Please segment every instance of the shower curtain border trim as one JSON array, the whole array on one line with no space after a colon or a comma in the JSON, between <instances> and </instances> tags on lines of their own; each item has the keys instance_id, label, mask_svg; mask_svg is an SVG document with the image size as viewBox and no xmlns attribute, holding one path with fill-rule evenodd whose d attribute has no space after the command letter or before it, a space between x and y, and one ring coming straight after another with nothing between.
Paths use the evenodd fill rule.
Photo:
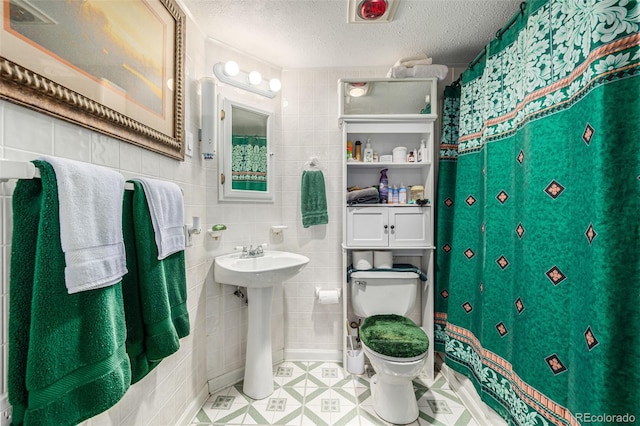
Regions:
<instances>
[{"instance_id":1,"label":"shower curtain border trim","mask_svg":"<svg viewBox=\"0 0 640 426\"><path fill-rule=\"evenodd\" d=\"M567 76L560 80L526 95L523 100L516 105L514 109L500 116L486 120L483 126L479 131L465 135L459 136L458 153L461 154L481 150L485 143L495 140L502 139L517 132L520 128L533 119L568 108L596 87L607 82L606 77L620 73L620 78L624 77L626 71L640 66L640 62L636 61L619 68L598 74L588 81L581 89L577 91L569 98L526 115L515 127L506 131L486 136L485 134L489 128L495 127L504 122L515 119L518 113L523 110L527 105L544 97L551 93L568 87L580 77L596 61L615 53L638 46L640 42L640 33L635 33L599 47L591 52L586 59ZM466 147L470 142L479 139L483 141L470 147Z\"/></svg>"},{"instance_id":2,"label":"shower curtain border trim","mask_svg":"<svg viewBox=\"0 0 640 426\"><path fill-rule=\"evenodd\" d=\"M508 378L512 388L522 401L526 402L532 409L557 425L579 425L579 423L567 408L558 404L522 379L514 371L511 363L498 355L484 348L474 334L463 328L447 322L446 327L446 334L449 339L471 347L472 351L481 356L481 364L490 369L501 376ZM494 391L486 386L484 381L474 373L473 366L459 358L454 357L450 351L445 351L446 357L457 363L466 367L475 377L482 387L484 392L490 393L496 397ZM499 402L503 407L505 405Z\"/></svg>"}]
</instances>

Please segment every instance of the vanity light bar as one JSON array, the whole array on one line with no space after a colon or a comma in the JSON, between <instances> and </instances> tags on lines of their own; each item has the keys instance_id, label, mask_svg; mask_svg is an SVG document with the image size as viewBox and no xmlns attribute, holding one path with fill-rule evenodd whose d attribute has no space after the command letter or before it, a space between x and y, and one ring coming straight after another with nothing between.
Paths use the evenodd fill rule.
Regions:
<instances>
[{"instance_id":1,"label":"vanity light bar","mask_svg":"<svg viewBox=\"0 0 640 426\"><path fill-rule=\"evenodd\" d=\"M213 73L220 81L269 98L274 98L281 87L281 82L277 79L272 79L268 81L263 80L261 75L255 71L248 73L240 70L235 62L231 61L225 63L216 63L213 68Z\"/></svg>"}]
</instances>

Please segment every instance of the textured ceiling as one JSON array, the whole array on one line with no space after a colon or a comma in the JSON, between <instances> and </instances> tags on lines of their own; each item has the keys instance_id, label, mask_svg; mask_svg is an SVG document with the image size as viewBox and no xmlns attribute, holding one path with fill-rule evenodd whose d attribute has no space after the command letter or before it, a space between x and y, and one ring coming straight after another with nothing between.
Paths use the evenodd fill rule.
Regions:
<instances>
[{"instance_id":1,"label":"textured ceiling","mask_svg":"<svg viewBox=\"0 0 640 426\"><path fill-rule=\"evenodd\" d=\"M347 24L348 0L181 0L180 2L205 35L253 56L284 68L353 67L390 66L400 58L423 53L433 58L433 63L467 65L519 9L520 0L400 0L394 22L387 23Z\"/></svg>"}]
</instances>

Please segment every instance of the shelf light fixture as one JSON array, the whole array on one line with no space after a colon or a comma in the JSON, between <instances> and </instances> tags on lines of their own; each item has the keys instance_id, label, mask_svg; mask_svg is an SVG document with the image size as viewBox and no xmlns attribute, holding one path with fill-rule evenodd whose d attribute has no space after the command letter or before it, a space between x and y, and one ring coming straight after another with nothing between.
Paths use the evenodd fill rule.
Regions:
<instances>
[{"instance_id":1,"label":"shelf light fixture","mask_svg":"<svg viewBox=\"0 0 640 426\"><path fill-rule=\"evenodd\" d=\"M369 88L369 84L366 82L353 82L348 84L348 88L347 92L348 96L355 97L361 97L367 95Z\"/></svg>"},{"instance_id":2,"label":"shelf light fixture","mask_svg":"<svg viewBox=\"0 0 640 426\"><path fill-rule=\"evenodd\" d=\"M232 61L214 64L213 73L220 81L251 92L273 99L281 88L281 84L280 80L275 78L268 81L263 80L261 74L256 71L246 72L241 70L236 62Z\"/></svg>"}]
</instances>

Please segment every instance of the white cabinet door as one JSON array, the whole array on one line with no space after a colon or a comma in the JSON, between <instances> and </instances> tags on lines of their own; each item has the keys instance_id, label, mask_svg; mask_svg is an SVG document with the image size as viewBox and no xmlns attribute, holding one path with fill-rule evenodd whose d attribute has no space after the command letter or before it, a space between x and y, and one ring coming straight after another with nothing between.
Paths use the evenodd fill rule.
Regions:
<instances>
[{"instance_id":1,"label":"white cabinet door","mask_svg":"<svg viewBox=\"0 0 640 426\"><path fill-rule=\"evenodd\" d=\"M388 238L389 232L387 207L348 207L347 222L347 246L375 247L384 247L388 246Z\"/></svg>"},{"instance_id":2,"label":"white cabinet door","mask_svg":"<svg viewBox=\"0 0 640 426\"><path fill-rule=\"evenodd\" d=\"M430 237L428 230L430 223L429 217L430 207L402 207L400 208L389 208L389 227L390 231L389 238L389 247L419 247L428 245Z\"/></svg>"},{"instance_id":3,"label":"white cabinet door","mask_svg":"<svg viewBox=\"0 0 640 426\"><path fill-rule=\"evenodd\" d=\"M353 247L393 247L397 248L416 247L425 247L430 245L431 235L428 231L430 224L430 207L413 207L405 206L403 207L348 207L347 214L347 245Z\"/></svg>"}]
</instances>

